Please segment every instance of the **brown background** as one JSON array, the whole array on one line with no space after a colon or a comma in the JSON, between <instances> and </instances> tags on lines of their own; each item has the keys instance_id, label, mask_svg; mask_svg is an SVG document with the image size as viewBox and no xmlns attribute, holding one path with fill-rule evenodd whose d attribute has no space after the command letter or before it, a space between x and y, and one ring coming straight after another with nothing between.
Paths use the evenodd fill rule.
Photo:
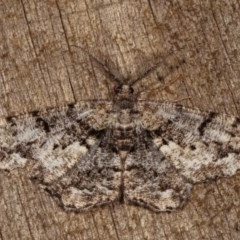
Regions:
<instances>
[{"instance_id":1,"label":"brown background","mask_svg":"<svg viewBox=\"0 0 240 240\"><path fill-rule=\"evenodd\" d=\"M240 11L239 2L234 0L205 1L177 0L166 1L160 0L49 0L0 0L0 116L19 115L30 111L63 106L69 103L90 99L112 99L113 83L95 63L89 59L88 55L72 45L81 46L106 64L113 72L118 72L128 79L134 79L161 60L159 67L146 78L137 84L136 88L145 90L159 87L142 96L148 99L175 101L187 97L191 99L181 101L183 105L202 109L239 115L240 69ZM62 210L50 196L27 179L28 169L20 169L10 173L0 171L0 239L134 239L240 239L240 229L239 174L231 178L221 179L215 182L195 186L189 202L184 209L173 213L155 213L139 207L115 204L83 213L73 213Z\"/></svg>"}]
</instances>

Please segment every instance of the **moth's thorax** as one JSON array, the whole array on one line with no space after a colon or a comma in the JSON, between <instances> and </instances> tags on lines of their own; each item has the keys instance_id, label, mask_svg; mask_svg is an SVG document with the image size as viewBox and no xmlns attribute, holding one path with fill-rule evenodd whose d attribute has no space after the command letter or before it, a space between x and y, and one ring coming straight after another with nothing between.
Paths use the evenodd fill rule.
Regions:
<instances>
[{"instance_id":1,"label":"moth's thorax","mask_svg":"<svg viewBox=\"0 0 240 240\"><path fill-rule=\"evenodd\" d=\"M131 109L121 109L119 114L118 117L118 122L121 124L128 124L132 122L132 118Z\"/></svg>"},{"instance_id":2,"label":"moth's thorax","mask_svg":"<svg viewBox=\"0 0 240 240\"><path fill-rule=\"evenodd\" d=\"M132 87L128 85L122 85L117 88L116 87L115 93L116 91L115 100L115 104L119 110L124 109L132 109L134 106L134 91Z\"/></svg>"}]
</instances>

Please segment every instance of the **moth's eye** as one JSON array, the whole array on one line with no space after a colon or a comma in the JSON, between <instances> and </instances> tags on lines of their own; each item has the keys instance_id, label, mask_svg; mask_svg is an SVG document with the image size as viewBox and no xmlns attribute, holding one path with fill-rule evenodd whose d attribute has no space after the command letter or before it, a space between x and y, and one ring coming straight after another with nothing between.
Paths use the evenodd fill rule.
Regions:
<instances>
[{"instance_id":1,"label":"moth's eye","mask_svg":"<svg viewBox=\"0 0 240 240\"><path fill-rule=\"evenodd\" d=\"M134 90L131 86L129 90L130 90L130 93L134 93Z\"/></svg>"}]
</instances>

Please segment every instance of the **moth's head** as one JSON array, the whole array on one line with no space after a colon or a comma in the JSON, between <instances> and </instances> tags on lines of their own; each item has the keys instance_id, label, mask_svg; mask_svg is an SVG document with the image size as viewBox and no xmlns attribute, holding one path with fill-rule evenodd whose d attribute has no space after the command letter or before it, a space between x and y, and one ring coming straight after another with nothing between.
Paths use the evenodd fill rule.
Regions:
<instances>
[{"instance_id":1,"label":"moth's head","mask_svg":"<svg viewBox=\"0 0 240 240\"><path fill-rule=\"evenodd\" d=\"M115 88L115 92L117 95L128 96L133 94L134 93L134 89L129 85L125 84L121 84L123 85L120 85Z\"/></svg>"}]
</instances>

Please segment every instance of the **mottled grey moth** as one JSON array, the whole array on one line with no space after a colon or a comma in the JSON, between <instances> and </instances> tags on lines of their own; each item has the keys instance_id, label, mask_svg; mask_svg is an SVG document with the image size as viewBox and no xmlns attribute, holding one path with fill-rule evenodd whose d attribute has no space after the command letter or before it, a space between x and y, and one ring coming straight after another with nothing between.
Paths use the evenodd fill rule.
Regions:
<instances>
[{"instance_id":1,"label":"mottled grey moth","mask_svg":"<svg viewBox=\"0 0 240 240\"><path fill-rule=\"evenodd\" d=\"M27 161L34 161L35 163L30 175L31 179L43 186L52 196L56 197L65 209L80 211L105 204L118 201L130 204L136 204L157 211L171 211L183 206L188 198L192 185L212 179L234 175L240 167L239 153L240 149L240 119L222 114L202 112L186 108L179 105L162 101L155 101L139 100L139 94L134 90L135 83L139 81L154 69L150 69L142 76L137 79L130 81L119 79L104 65L105 72L111 76L116 85L114 89L115 97L110 101L86 101L60 109L50 110L43 112L36 112L23 117L7 118L0 128L0 169L11 170L15 168L25 166ZM102 64L91 55L94 60Z\"/></svg>"}]
</instances>

